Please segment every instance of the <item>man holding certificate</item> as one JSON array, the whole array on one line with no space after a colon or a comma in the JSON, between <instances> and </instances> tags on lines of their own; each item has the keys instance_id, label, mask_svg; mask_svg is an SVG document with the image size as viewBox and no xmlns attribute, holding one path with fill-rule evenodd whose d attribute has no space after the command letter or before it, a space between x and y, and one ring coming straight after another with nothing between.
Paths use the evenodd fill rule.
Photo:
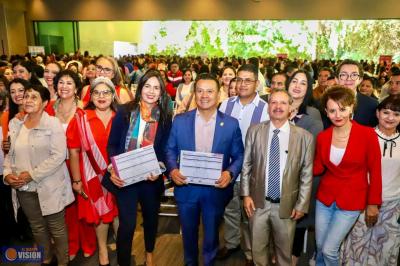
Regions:
<instances>
[{"instance_id":1,"label":"man holding certificate","mask_svg":"<svg viewBox=\"0 0 400 266\"><path fill-rule=\"evenodd\" d=\"M185 265L198 265L198 232L201 217L204 229L203 252L203 265L212 265L218 249L218 228L222 220L225 207L232 197L234 181L240 172L243 160L243 146L240 128L237 120L218 111L217 108L219 96L219 84L215 77L208 74L201 74L195 82L195 99L197 106L195 110L176 116L173 123L167 146L167 166L171 177L176 186L174 192L178 206L179 216L182 228Z\"/></svg>"}]
</instances>

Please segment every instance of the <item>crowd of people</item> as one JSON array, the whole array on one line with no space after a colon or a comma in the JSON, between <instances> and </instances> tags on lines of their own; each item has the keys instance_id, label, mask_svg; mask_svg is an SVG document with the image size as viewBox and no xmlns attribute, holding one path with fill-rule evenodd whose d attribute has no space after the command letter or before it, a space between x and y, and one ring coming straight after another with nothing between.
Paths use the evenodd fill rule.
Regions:
<instances>
[{"instance_id":1,"label":"crowd of people","mask_svg":"<svg viewBox=\"0 0 400 266\"><path fill-rule=\"evenodd\" d=\"M31 238L44 249L43 265L68 265L81 249L85 257L93 256L98 249L99 265L110 265L107 247L108 232L112 227L116 241L118 265L131 265L131 253L139 202L143 221L146 265L155 265L154 251L157 234L159 209L165 181L172 180L181 228L185 265L199 265L198 233L201 220L203 227L202 263L211 266L217 260L224 260L239 249L243 249L246 265L298 265L306 230L315 227L315 265L397 265L400 242L400 132L400 67L394 63L390 65L347 59L336 62L332 60L293 60L277 58L228 58L176 57L143 55L115 58L107 56L92 57L86 52L69 56L21 56L3 57L0 63L0 106L2 151L0 156L3 181L1 185L1 244L9 244L15 232L19 238ZM111 157L152 145L163 174L127 186L110 161ZM196 151L223 155L221 174L213 186L191 184L179 169L181 151ZM223 230L223 245L219 245L219 230Z\"/></svg>"}]
</instances>

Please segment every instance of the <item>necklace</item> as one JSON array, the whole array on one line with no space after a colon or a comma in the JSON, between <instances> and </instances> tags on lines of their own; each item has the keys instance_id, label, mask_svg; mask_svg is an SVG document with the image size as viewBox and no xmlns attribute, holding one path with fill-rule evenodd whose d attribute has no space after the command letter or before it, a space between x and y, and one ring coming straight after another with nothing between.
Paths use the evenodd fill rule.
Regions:
<instances>
[{"instance_id":1,"label":"necklace","mask_svg":"<svg viewBox=\"0 0 400 266\"><path fill-rule=\"evenodd\" d=\"M333 136L335 141L339 143L346 143L348 141L351 129L344 133L346 134L341 135L337 132L334 131L333 134L334 132Z\"/></svg>"},{"instance_id":2,"label":"necklace","mask_svg":"<svg viewBox=\"0 0 400 266\"><path fill-rule=\"evenodd\" d=\"M65 107L60 103L57 107L56 110L56 117L59 118L62 123L64 123L64 124L69 122L76 111L76 102L74 101L72 105L66 110L65 111Z\"/></svg>"}]
</instances>

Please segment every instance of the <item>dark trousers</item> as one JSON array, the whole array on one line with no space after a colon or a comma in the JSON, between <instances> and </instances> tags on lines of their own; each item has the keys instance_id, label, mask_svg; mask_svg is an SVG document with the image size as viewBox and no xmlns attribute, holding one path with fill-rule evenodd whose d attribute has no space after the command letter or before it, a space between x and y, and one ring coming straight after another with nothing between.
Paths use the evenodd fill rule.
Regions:
<instances>
[{"instance_id":1,"label":"dark trousers","mask_svg":"<svg viewBox=\"0 0 400 266\"><path fill-rule=\"evenodd\" d=\"M292 251L292 255L297 256L295 257L300 257L303 249L305 232L306 232L306 228L296 228L294 238L293 246Z\"/></svg>"},{"instance_id":2,"label":"dark trousers","mask_svg":"<svg viewBox=\"0 0 400 266\"><path fill-rule=\"evenodd\" d=\"M31 228L26 216L22 210L22 208L18 208L17 213L17 222L14 216L14 211L12 201L12 191L10 185L5 185L2 181L3 176L0 174L0 246L2 246L10 243L13 237L17 237L23 241L32 240L33 236L32 235Z\"/></svg>"},{"instance_id":3,"label":"dark trousers","mask_svg":"<svg viewBox=\"0 0 400 266\"><path fill-rule=\"evenodd\" d=\"M184 250L184 259L185 265L196 266L194 265L199 265L198 258L198 242L200 218L202 222L204 231L203 248L202 252L203 256L203 264L206 266L213 265L218 248L219 227L222 221L225 207L228 201L223 198L218 198L216 191L217 189L213 187L201 186L191 186L191 192L185 200L177 200L179 216L182 229L182 234Z\"/></svg>"},{"instance_id":4,"label":"dark trousers","mask_svg":"<svg viewBox=\"0 0 400 266\"><path fill-rule=\"evenodd\" d=\"M139 182L139 183L128 186L119 190L116 196L119 213L119 222L120 222L117 235L117 250L118 264L121 266L127 266L131 265L131 255L133 238L136 225L137 203L141 205L143 219L144 237L146 252L152 252L154 249L157 232L158 222L158 214L160 206L161 189L160 189L159 180L154 182L148 181Z\"/></svg>"},{"instance_id":5,"label":"dark trousers","mask_svg":"<svg viewBox=\"0 0 400 266\"><path fill-rule=\"evenodd\" d=\"M11 187L3 183L2 178L3 177L1 174L0 187L0 245L2 246L10 243L13 233L17 231L17 225L15 221L11 195Z\"/></svg>"}]
</instances>

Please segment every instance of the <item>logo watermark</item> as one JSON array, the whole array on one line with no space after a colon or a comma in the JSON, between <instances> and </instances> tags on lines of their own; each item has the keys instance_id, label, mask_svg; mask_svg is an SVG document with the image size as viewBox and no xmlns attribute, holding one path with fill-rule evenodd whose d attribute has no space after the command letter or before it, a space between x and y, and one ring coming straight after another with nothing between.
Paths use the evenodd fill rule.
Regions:
<instances>
[{"instance_id":1,"label":"logo watermark","mask_svg":"<svg viewBox=\"0 0 400 266\"><path fill-rule=\"evenodd\" d=\"M21 246L12 246L10 247L2 247L1 250L1 262L8 263L41 263L43 260L43 247Z\"/></svg>"}]
</instances>

